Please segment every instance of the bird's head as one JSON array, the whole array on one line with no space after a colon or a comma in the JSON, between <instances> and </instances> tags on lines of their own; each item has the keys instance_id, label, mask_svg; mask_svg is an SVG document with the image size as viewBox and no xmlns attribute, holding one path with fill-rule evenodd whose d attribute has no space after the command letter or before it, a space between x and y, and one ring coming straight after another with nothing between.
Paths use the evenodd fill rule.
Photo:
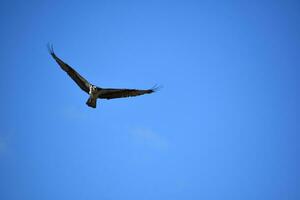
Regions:
<instances>
[{"instance_id":1,"label":"bird's head","mask_svg":"<svg viewBox=\"0 0 300 200\"><path fill-rule=\"evenodd\" d=\"M92 85L90 85L90 86L89 90L90 88L89 94L91 94L95 92L96 90L96 86Z\"/></svg>"}]
</instances>

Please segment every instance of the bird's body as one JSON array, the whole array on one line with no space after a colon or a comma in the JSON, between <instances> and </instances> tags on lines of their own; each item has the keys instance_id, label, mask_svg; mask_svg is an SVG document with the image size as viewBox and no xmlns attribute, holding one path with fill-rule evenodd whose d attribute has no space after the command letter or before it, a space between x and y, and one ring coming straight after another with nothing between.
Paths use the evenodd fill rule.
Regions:
<instances>
[{"instance_id":1,"label":"bird's body","mask_svg":"<svg viewBox=\"0 0 300 200\"><path fill-rule=\"evenodd\" d=\"M53 50L53 47L48 46L49 51L51 55L60 66L75 82L82 90L89 94L89 98L86 103L89 107L96 108L97 99L106 99L123 98L128 97L137 96L145 94L150 94L158 90L158 87L154 87L150 89L145 90L131 89L123 89L105 88L101 88L94 85L90 83L85 79L77 72L74 69L57 57Z\"/></svg>"}]
</instances>

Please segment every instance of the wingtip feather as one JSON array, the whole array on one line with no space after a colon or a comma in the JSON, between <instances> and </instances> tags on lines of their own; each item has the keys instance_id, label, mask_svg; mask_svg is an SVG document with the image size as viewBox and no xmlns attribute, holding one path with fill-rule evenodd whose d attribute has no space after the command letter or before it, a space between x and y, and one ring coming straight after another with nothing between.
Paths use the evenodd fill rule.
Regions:
<instances>
[{"instance_id":1,"label":"wingtip feather","mask_svg":"<svg viewBox=\"0 0 300 200\"><path fill-rule=\"evenodd\" d=\"M156 92L160 91L163 87L164 86L155 84L150 90L152 92Z\"/></svg>"},{"instance_id":2,"label":"wingtip feather","mask_svg":"<svg viewBox=\"0 0 300 200\"><path fill-rule=\"evenodd\" d=\"M53 56L55 56L54 49L53 50L53 45L49 43L47 44L48 52Z\"/></svg>"}]
</instances>

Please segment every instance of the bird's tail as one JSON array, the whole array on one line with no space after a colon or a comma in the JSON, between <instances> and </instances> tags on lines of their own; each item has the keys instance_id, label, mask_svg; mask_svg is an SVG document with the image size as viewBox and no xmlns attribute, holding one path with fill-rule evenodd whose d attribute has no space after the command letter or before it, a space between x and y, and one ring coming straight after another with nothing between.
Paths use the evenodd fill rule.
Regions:
<instances>
[{"instance_id":1,"label":"bird's tail","mask_svg":"<svg viewBox=\"0 0 300 200\"><path fill-rule=\"evenodd\" d=\"M89 107L96 108L97 98L89 97L89 98L86 103Z\"/></svg>"}]
</instances>

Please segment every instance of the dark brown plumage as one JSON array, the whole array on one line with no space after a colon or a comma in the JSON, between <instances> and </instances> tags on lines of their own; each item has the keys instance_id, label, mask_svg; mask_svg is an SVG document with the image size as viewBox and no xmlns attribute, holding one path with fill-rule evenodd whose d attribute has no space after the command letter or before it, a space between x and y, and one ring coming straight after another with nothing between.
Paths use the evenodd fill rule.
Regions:
<instances>
[{"instance_id":1,"label":"dark brown plumage","mask_svg":"<svg viewBox=\"0 0 300 200\"><path fill-rule=\"evenodd\" d=\"M51 55L59 65L75 82L81 89L90 95L90 96L86 104L91 107L96 108L97 98L102 99L108 99L132 97L146 94L150 94L158 90L160 88L155 86L153 88L145 90L131 89L121 89L105 88L101 88L94 85L90 83L77 72L70 66L59 58L55 54L52 46L48 45L48 50Z\"/></svg>"}]
</instances>

